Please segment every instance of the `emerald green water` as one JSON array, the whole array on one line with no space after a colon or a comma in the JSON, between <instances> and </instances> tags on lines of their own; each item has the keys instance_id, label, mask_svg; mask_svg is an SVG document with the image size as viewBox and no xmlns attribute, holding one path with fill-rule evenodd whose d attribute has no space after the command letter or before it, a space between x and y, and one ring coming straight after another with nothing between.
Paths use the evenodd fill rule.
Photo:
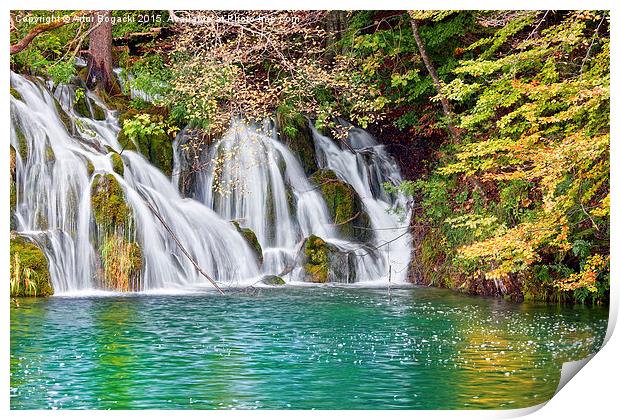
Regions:
<instances>
[{"instance_id":1,"label":"emerald green water","mask_svg":"<svg viewBox=\"0 0 620 420\"><path fill-rule=\"evenodd\" d=\"M596 351L603 341L607 323L607 308L534 304L515 304L493 299L472 297L444 290L417 288L393 290L391 303L385 290L328 287L265 289L250 293L231 293L224 297L212 294L176 296L122 296L72 298L22 299L20 309L11 308L10 406L14 409L60 408L65 409L205 409L209 408L266 409L412 409L521 408L544 402L554 394L563 361L580 359Z\"/></svg>"}]
</instances>

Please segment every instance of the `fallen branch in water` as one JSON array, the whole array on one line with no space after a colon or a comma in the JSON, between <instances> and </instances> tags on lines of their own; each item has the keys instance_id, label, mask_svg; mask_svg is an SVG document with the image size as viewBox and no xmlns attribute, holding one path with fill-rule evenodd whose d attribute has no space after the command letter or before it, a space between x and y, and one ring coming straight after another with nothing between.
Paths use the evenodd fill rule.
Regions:
<instances>
[{"instance_id":1,"label":"fallen branch in water","mask_svg":"<svg viewBox=\"0 0 620 420\"><path fill-rule=\"evenodd\" d=\"M222 295L225 295L223 291L217 284L207 273L202 270L198 264L193 258L189 252L185 249L177 237L159 213L147 199L142 199L156 217L159 220L181 250L186 256L194 266L198 272L204 276Z\"/></svg>"}]
</instances>

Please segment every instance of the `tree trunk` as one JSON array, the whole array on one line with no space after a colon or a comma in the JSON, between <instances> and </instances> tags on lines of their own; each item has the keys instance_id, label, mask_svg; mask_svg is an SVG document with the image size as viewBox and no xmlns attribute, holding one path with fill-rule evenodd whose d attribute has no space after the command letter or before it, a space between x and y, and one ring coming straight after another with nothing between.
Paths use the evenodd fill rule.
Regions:
<instances>
[{"instance_id":1,"label":"tree trunk","mask_svg":"<svg viewBox=\"0 0 620 420\"><path fill-rule=\"evenodd\" d=\"M91 25L92 30L90 34L89 43L88 77L87 84L90 88L94 86L105 90L108 93L117 93L119 89L114 77L112 69L112 33L111 12L107 10L95 10L93 14L94 19Z\"/></svg>"},{"instance_id":2,"label":"tree trunk","mask_svg":"<svg viewBox=\"0 0 620 420\"><path fill-rule=\"evenodd\" d=\"M413 35L419 51L425 65L433 81L439 97L442 106L443 112L447 119L448 127L455 142L459 142L459 134L453 123L454 121L453 114L449 102L443 94L442 83L426 51L425 46L419 34L417 21L414 18L411 12L409 12Z\"/></svg>"}]
</instances>

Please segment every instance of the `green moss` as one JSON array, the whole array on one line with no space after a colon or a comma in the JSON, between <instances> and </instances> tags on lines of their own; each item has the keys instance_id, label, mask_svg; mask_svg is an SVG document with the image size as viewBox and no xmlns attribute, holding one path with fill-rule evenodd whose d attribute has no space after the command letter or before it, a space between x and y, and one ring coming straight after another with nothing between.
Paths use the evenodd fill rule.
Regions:
<instances>
[{"instance_id":1,"label":"green moss","mask_svg":"<svg viewBox=\"0 0 620 420\"><path fill-rule=\"evenodd\" d=\"M97 174L93 181L91 189L91 204L97 230L96 241L96 248L99 253L101 268L98 272L98 277L101 287L114 290L122 291L141 290L140 282L142 265L143 263L141 249L132 234L133 216L131 210L127 204L123 190L113 174Z\"/></svg>"},{"instance_id":2,"label":"green moss","mask_svg":"<svg viewBox=\"0 0 620 420\"><path fill-rule=\"evenodd\" d=\"M97 174L93 181L91 191L91 202L93 214L96 222L98 226L110 226L122 229L128 228L131 216L131 211L126 202L122 188L116 179L113 174Z\"/></svg>"},{"instance_id":3,"label":"green moss","mask_svg":"<svg viewBox=\"0 0 620 420\"><path fill-rule=\"evenodd\" d=\"M53 150L51 146L47 145L45 150L46 160L48 162L54 162L56 158Z\"/></svg>"},{"instance_id":4,"label":"green moss","mask_svg":"<svg viewBox=\"0 0 620 420\"><path fill-rule=\"evenodd\" d=\"M118 138L119 143L127 150L133 150L138 151L142 154L165 174L170 176L172 172L173 160L173 148L172 146L173 140L166 132L139 138L135 142L128 138L125 132L121 129ZM152 106L146 110L128 109L119 116L119 123L122 128L125 121L134 117L139 114L144 114L157 115L165 118L168 114L167 109Z\"/></svg>"},{"instance_id":5,"label":"green moss","mask_svg":"<svg viewBox=\"0 0 620 420\"><path fill-rule=\"evenodd\" d=\"M281 286L286 284L284 280L280 277L275 275L269 275L262 278L261 281L263 284L275 286Z\"/></svg>"},{"instance_id":6,"label":"green moss","mask_svg":"<svg viewBox=\"0 0 620 420\"><path fill-rule=\"evenodd\" d=\"M90 118L92 117L91 114L88 104L88 99L86 95L87 94L83 94L78 97L74 103L73 108L75 112L79 115L83 117Z\"/></svg>"},{"instance_id":7,"label":"green moss","mask_svg":"<svg viewBox=\"0 0 620 420\"><path fill-rule=\"evenodd\" d=\"M101 121L106 119L106 115L105 110L98 105L94 103L92 103L92 111L93 117L95 120L99 120Z\"/></svg>"},{"instance_id":8,"label":"green moss","mask_svg":"<svg viewBox=\"0 0 620 420\"><path fill-rule=\"evenodd\" d=\"M276 112L276 121L281 139L298 158L307 176L317 170L316 155L313 139L312 132L306 119L302 114L285 105L281 105Z\"/></svg>"},{"instance_id":9,"label":"green moss","mask_svg":"<svg viewBox=\"0 0 620 420\"><path fill-rule=\"evenodd\" d=\"M54 102L57 114L65 127L70 134L76 134L76 129L74 121L72 120L62 107L59 102L55 97Z\"/></svg>"},{"instance_id":10,"label":"green moss","mask_svg":"<svg viewBox=\"0 0 620 420\"><path fill-rule=\"evenodd\" d=\"M148 150L149 160L165 174L170 176L172 172L173 156L173 151L172 142L168 135L164 134L151 137L147 144L140 144L140 150Z\"/></svg>"},{"instance_id":11,"label":"green moss","mask_svg":"<svg viewBox=\"0 0 620 420\"><path fill-rule=\"evenodd\" d=\"M16 152L13 146L10 144L10 228L11 230L15 229L15 215L17 199L16 176L15 172L16 158Z\"/></svg>"},{"instance_id":12,"label":"green moss","mask_svg":"<svg viewBox=\"0 0 620 420\"><path fill-rule=\"evenodd\" d=\"M263 257L262 248L254 232L249 228L241 228L237 221L232 221L233 225L235 226L237 230L244 238L252 250L256 257L259 265L263 265Z\"/></svg>"},{"instance_id":13,"label":"green moss","mask_svg":"<svg viewBox=\"0 0 620 420\"><path fill-rule=\"evenodd\" d=\"M135 143L130 139L128 137L122 129L119 132L117 140L123 149L124 150L137 151L137 147Z\"/></svg>"},{"instance_id":14,"label":"green moss","mask_svg":"<svg viewBox=\"0 0 620 420\"><path fill-rule=\"evenodd\" d=\"M21 95L17 90L12 87L10 87L10 92L13 97L19 100L22 100L22 96Z\"/></svg>"},{"instance_id":15,"label":"green moss","mask_svg":"<svg viewBox=\"0 0 620 420\"><path fill-rule=\"evenodd\" d=\"M20 155L23 160L27 159L29 153L29 149L28 142L26 138L20 125L13 121L12 126L14 127L18 143L18 150Z\"/></svg>"},{"instance_id":16,"label":"green moss","mask_svg":"<svg viewBox=\"0 0 620 420\"><path fill-rule=\"evenodd\" d=\"M441 287L452 288L456 287L455 280L457 276L452 272L453 266L447 255L448 250L445 247L446 240L439 229L429 229L422 239L417 249L418 253L415 257L415 262L420 265L419 271L425 277L421 280L426 284Z\"/></svg>"},{"instance_id":17,"label":"green moss","mask_svg":"<svg viewBox=\"0 0 620 420\"><path fill-rule=\"evenodd\" d=\"M21 237L12 237L10 240L10 272L11 296L48 296L53 294L53 289L51 284L47 261L44 254L36 245Z\"/></svg>"},{"instance_id":18,"label":"green moss","mask_svg":"<svg viewBox=\"0 0 620 420\"><path fill-rule=\"evenodd\" d=\"M339 179L333 171L328 169L320 169L313 174L310 179L319 186L333 220L338 227L342 235L350 239L355 239L361 241L366 241L370 240L372 231L369 217L365 211L362 203L355 190L347 183Z\"/></svg>"},{"instance_id":19,"label":"green moss","mask_svg":"<svg viewBox=\"0 0 620 420\"><path fill-rule=\"evenodd\" d=\"M119 153L113 152L111 155L112 164L113 166L113 170L118 174L122 176L124 175L124 164L122 158Z\"/></svg>"},{"instance_id":20,"label":"green moss","mask_svg":"<svg viewBox=\"0 0 620 420\"><path fill-rule=\"evenodd\" d=\"M130 107L131 99L127 96L121 93L113 95L108 94L105 90L101 89L97 89L96 92L97 96L105 103L108 108L118 111L121 115L127 111Z\"/></svg>"},{"instance_id":21,"label":"green moss","mask_svg":"<svg viewBox=\"0 0 620 420\"><path fill-rule=\"evenodd\" d=\"M304 252L305 256L304 269L306 273L306 280L315 283L325 283L328 281L329 265L329 247L325 241L316 235L312 235L305 241Z\"/></svg>"},{"instance_id":22,"label":"green moss","mask_svg":"<svg viewBox=\"0 0 620 420\"><path fill-rule=\"evenodd\" d=\"M89 160L87 160L87 172L90 177L94 172L95 169L93 163Z\"/></svg>"}]
</instances>

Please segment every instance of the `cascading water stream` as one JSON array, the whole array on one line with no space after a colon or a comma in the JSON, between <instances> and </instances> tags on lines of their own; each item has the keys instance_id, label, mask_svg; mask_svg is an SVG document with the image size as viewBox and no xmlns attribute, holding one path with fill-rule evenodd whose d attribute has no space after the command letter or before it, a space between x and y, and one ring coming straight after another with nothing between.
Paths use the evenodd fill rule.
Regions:
<instances>
[{"instance_id":1,"label":"cascading water stream","mask_svg":"<svg viewBox=\"0 0 620 420\"><path fill-rule=\"evenodd\" d=\"M236 220L241 226L250 228L255 232L265 255L263 274L279 274L290 262L295 262L304 239L314 234L353 258L355 278L334 278L339 282L404 282L410 255L408 228L408 211L399 216L391 212L395 208L406 209L406 201L402 196L393 197L385 191L383 183L387 181L398 184L401 180L397 166L385 151L369 134L357 129L352 130L351 139L357 149L355 153L341 149L330 139L321 135L313 128L315 147L325 166L335 171L339 178L351 185L360 197L370 218L375 238L369 245L347 240L340 235L330 216L324 199L317 187L306 176L297 158L278 138L273 127L253 127L236 120L224 137L213 144L201 157L204 166L200 168L193 184L193 196L211 208L225 219ZM304 280L299 265L288 278L290 282ZM178 142L175 155L178 161L182 160ZM174 172L183 170L178 164Z\"/></svg>"},{"instance_id":2,"label":"cascading water stream","mask_svg":"<svg viewBox=\"0 0 620 420\"><path fill-rule=\"evenodd\" d=\"M11 85L22 99L11 98L11 145L17 150L15 166L17 191L16 228L18 232L30 237L43 248L48 259L52 282L56 294L70 293L101 288L95 279L98 255L92 244L94 231L91 201L91 185L96 174L113 174L123 190L135 223L132 234L138 242L142 253L141 290L184 288L206 285L206 281L184 257L168 233L144 203L145 198L158 211L200 266L225 285L247 284L258 276L259 271L251 250L242 237L229 222L223 220L207 207L193 200L183 199L168 178L138 153L126 150L122 153L124 177L114 173L110 151L118 152L122 150L117 140L119 129L115 114L108 110L104 121L79 116L73 110L73 94L66 85L54 88L56 99L40 81L32 81L16 74L11 74ZM76 133L71 135L61 118L61 113L66 113ZM99 101L94 95L88 94L90 100ZM62 110L57 110L57 100ZM89 175L89 161L92 167Z\"/></svg>"},{"instance_id":3,"label":"cascading water stream","mask_svg":"<svg viewBox=\"0 0 620 420\"><path fill-rule=\"evenodd\" d=\"M265 275L282 275L288 283L304 281L303 247L305 238L316 235L345 255L346 264L354 266L355 275L331 276L329 281L383 284L389 277L394 282L403 282L410 251L409 238L399 230L408 223L407 216L401 217L387 211L395 207L405 208L404 198L389 195L382 186L384 181L401 182L398 168L384 150L364 131L353 129L349 140L356 152L341 149L330 139L313 130L319 165L331 169L357 192L369 217L374 234L368 244L342 237L334 222L319 188L309 180L296 156L279 140L274 127L253 127L234 120L229 131L201 154L202 168L195 176L190 199L180 194L179 173L186 163L180 148L185 131L180 133L175 143L172 181L138 152L124 149L118 142L119 127L115 112L110 110L92 93L86 92L91 115L95 106L104 110L105 118L99 120L82 116L74 110L76 95L74 88L64 85L55 86L11 73L11 85L20 96L11 98L11 144L15 151L16 196L15 229L38 244L45 251L55 294L69 294L111 289L101 281L105 240L97 226L92 194L98 176L108 176L119 185L131 217L121 232L112 232L139 246L141 258L137 291L154 291L166 289L192 290L212 286L197 271L150 208L155 209L197 264L223 286L237 287L255 284ZM231 221L254 232L262 249L263 261L260 265L253 249ZM119 152L123 170L115 169L114 158Z\"/></svg>"},{"instance_id":4,"label":"cascading water stream","mask_svg":"<svg viewBox=\"0 0 620 420\"><path fill-rule=\"evenodd\" d=\"M372 244L377 248L382 259L382 277L389 276L391 281L401 283L405 281L411 250L411 238L408 232L410 214L405 197L399 194L394 196L387 193L384 187L385 181L397 185L401 182L400 171L393 159L387 154L383 145L379 145L370 134L358 128L350 129L347 140L350 148L338 146L334 141L318 132L315 127L311 127L317 151L319 166L332 169L340 179L344 180L353 187L363 202L366 211L370 219L375 238ZM395 210L400 210L401 215L396 214Z\"/></svg>"}]
</instances>

